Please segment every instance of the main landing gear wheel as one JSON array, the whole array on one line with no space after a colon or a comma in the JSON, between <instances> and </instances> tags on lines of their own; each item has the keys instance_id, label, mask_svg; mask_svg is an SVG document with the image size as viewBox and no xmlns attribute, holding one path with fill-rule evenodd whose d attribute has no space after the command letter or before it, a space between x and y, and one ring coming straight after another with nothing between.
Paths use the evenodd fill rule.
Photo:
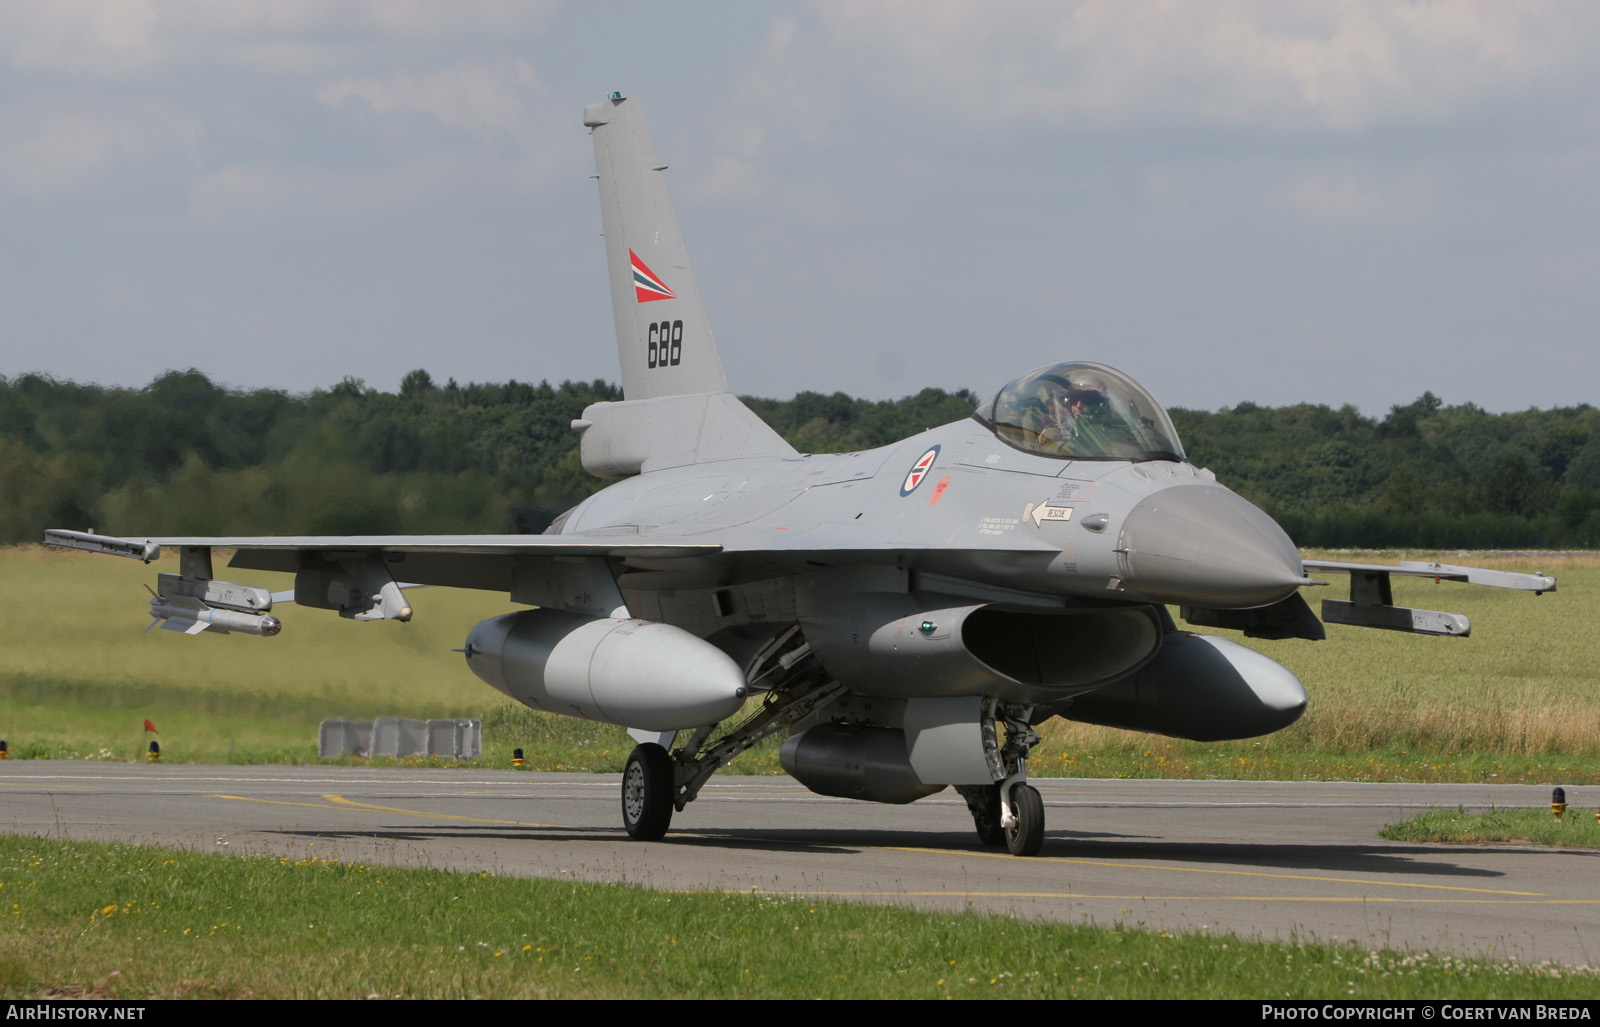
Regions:
<instances>
[{"instance_id":1,"label":"main landing gear wheel","mask_svg":"<svg viewBox=\"0 0 1600 1027\"><path fill-rule=\"evenodd\" d=\"M643 841L659 840L667 832L674 809L674 771L666 749L656 743L644 743L636 746L627 760L622 783L622 808L624 825L631 838Z\"/></svg>"},{"instance_id":2,"label":"main landing gear wheel","mask_svg":"<svg viewBox=\"0 0 1600 1027\"><path fill-rule=\"evenodd\" d=\"M1032 785L1020 784L1012 788L1011 797L1017 823L1004 829L1005 843L1011 854L1019 856L1036 856L1042 846L1044 830L1044 811L1041 796Z\"/></svg>"},{"instance_id":3,"label":"main landing gear wheel","mask_svg":"<svg viewBox=\"0 0 1600 1027\"><path fill-rule=\"evenodd\" d=\"M1001 824L999 789L997 783L982 787L981 811L973 809L972 814L978 838L982 844L992 847L999 847L1006 844L1006 833Z\"/></svg>"}]
</instances>

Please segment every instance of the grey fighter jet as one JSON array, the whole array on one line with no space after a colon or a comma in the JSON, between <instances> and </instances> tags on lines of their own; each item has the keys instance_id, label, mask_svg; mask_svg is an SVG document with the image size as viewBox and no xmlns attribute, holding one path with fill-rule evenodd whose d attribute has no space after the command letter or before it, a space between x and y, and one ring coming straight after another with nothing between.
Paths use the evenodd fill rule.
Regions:
<instances>
[{"instance_id":1,"label":"grey fighter jet","mask_svg":"<svg viewBox=\"0 0 1600 1027\"><path fill-rule=\"evenodd\" d=\"M1036 726L1052 716L1205 741L1249 737L1283 729L1303 713L1308 696L1292 673L1244 645L1178 628L1168 608L1192 625L1236 628L1258 638L1323 638L1322 624L1301 596L1310 571L1349 574L1350 599L1324 601L1321 618L1337 623L1465 636L1465 617L1394 606L1389 576L1407 574L1545 592L1554 578L1432 564L1368 565L1306 562L1273 519L1191 464L1164 408L1129 376L1100 363L1062 362L1015 377L969 418L870 452L799 454L730 392L639 102L616 95L584 110L594 144L625 400L592 405L576 423L584 468L615 483L562 515L541 535L462 536L117 538L70 531L47 532L47 543L150 560L165 546L180 551L179 573L160 573L150 615L171 630L279 634L268 590L213 579L212 550L234 550L231 568L294 573L293 601L359 620L409 620L408 583L501 591L522 608L476 625L464 644L466 666L505 695L540 710L625 726L636 741L622 780L622 823L634 839L658 839L719 767L766 736L784 731L781 765L818 794L905 804L953 785L966 800L982 842L1030 856L1043 842L1044 808L1026 773Z\"/></svg>"}]
</instances>

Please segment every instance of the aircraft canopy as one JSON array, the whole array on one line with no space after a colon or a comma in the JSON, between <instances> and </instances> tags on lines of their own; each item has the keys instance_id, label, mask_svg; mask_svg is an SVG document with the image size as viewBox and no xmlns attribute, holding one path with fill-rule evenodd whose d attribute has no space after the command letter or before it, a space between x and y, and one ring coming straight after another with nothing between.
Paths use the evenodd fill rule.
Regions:
<instances>
[{"instance_id":1,"label":"aircraft canopy","mask_svg":"<svg viewBox=\"0 0 1600 1027\"><path fill-rule=\"evenodd\" d=\"M1060 458L1098 460L1184 460L1184 453L1176 431L1164 408L1132 378L1106 365L1084 362L1068 362L1036 369L1005 385L993 399L973 415L1006 443L1030 453Z\"/></svg>"}]
</instances>

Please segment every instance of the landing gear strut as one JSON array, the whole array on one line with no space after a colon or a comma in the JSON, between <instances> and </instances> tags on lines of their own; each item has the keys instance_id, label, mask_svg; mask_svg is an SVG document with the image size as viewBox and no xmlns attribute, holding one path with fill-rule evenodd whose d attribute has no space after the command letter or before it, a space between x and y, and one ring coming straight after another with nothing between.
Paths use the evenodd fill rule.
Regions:
<instances>
[{"instance_id":1,"label":"landing gear strut","mask_svg":"<svg viewBox=\"0 0 1600 1027\"><path fill-rule=\"evenodd\" d=\"M651 742L638 744L629 757L623 776L622 803L624 824L630 837L637 840L658 840L666 834L674 811L682 811L717 769L767 736L787 727L839 696L844 688L827 677L810 657L810 649L796 626L770 643L770 650L757 661L766 670L752 677L752 685L762 683L771 690L758 709L713 741L712 736L722 725L712 724L693 731L686 743L670 754L662 745Z\"/></svg>"},{"instance_id":2,"label":"landing gear strut","mask_svg":"<svg viewBox=\"0 0 1600 1027\"><path fill-rule=\"evenodd\" d=\"M967 802L980 842L990 846L1005 845L1013 855L1035 856L1043 845L1044 813L1042 799L1037 790L1027 783L1026 760L1028 753L1040 740L1029 724L1034 707L1004 704L991 700L985 706L982 724L986 753L995 784L958 786L958 791ZM996 719L1005 724L1006 740L1003 748L996 742Z\"/></svg>"}]
</instances>

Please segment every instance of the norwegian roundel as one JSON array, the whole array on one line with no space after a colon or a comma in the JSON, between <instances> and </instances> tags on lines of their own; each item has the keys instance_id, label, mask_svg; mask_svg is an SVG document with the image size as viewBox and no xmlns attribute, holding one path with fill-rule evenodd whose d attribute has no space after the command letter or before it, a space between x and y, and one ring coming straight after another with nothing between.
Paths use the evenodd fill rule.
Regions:
<instances>
[{"instance_id":1,"label":"norwegian roundel","mask_svg":"<svg viewBox=\"0 0 1600 1027\"><path fill-rule=\"evenodd\" d=\"M916 489L927 476L937 457L940 450L940 446L936 445L926 451L913 465L905 477L900 493L902 497L909 495Z\"/></svg>"}]
</instances>

